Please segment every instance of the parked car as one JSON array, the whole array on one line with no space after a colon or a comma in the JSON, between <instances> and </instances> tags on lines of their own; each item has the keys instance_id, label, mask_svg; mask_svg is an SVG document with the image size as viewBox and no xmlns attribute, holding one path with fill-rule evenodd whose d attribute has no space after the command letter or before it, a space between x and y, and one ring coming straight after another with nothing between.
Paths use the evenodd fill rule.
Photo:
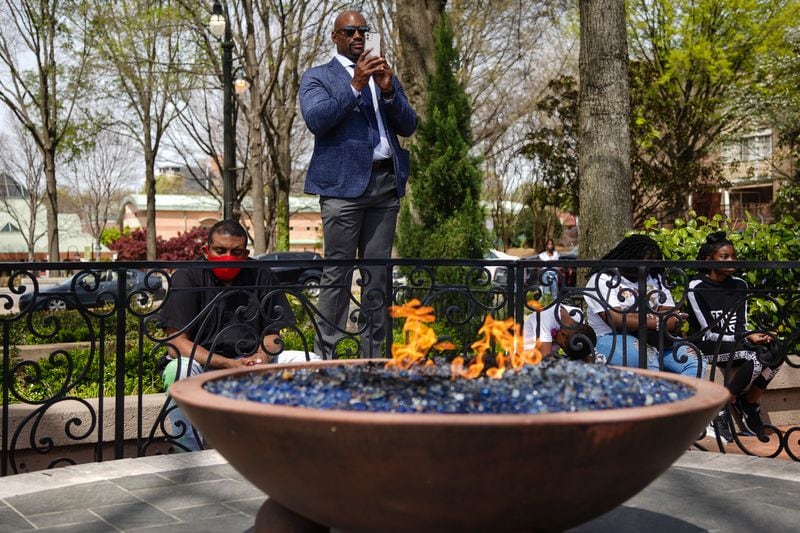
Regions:
<instances>
[{"instance_id":1,"label":"parked car","mask_svg":"<svg viewBox=\"0 0 800 533\"><path fill-rule=\"evenodd\" d=\"M80 306L86 308L101 307L113 302L118 289L118 281L119 270L95 270L93 275L88 271L79 272L56 285L41 286L31 309L36 310L46 309L50 311L57 311L75 308ZM145 286L146 272L138 270L125 270L127 278L126 285L127 295L136 291L145 291L153 294L154 299L161 299L164 295L161 278L155 275L150 277ZM20 296L19 306L20 310L29 308L34 297L32 289Z\"/></svg>"},{"instance_id":2,"label":"parked car","mask_svg":"<svg viewBox=\"0 0 800 533\"><path fill-rule=\"evenodd\" d=\"M504 284L507 279L507 268L504 266L489 265L485 267L490 273L491 279L494 284ZM489 260L502 260L515 261L520 259L519 257L511 255L495 249L491 249L484 255L484 259Z\"/></svg>"},{"instance_id":3,"label":"parked car","mask_svg":"<svg viewBox=\"0 0 800 533\"><path fill-rule=\"evenodd\" d=\"M279 264L270 267L282 285L304 285L308 290L308 294L312 296L317 296L319 292L319 288L322 272L322 267L313 266L309 267L303 266ZM287 251L289 252L273 252L259 255L254 259L266 261L295 261L322 260L322 255L312 252Z\"/></svg>"}]
</instances>

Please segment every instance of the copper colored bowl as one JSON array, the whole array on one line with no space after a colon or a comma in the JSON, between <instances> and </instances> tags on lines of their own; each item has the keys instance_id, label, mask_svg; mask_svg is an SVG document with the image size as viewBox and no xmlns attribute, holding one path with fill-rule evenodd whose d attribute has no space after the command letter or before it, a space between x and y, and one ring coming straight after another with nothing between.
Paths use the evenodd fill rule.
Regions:
<instances>
[{"instance_id":1,"label":"copper colored bowl","mask_svg":"<svg viewBox=\"0 0 800 533\"><path fill-rule=\"evenodd\" d=\"M405 531L409 532L562 530L607 512L639 492L669 467L689 447L728 398L728 391L716 383L639 369L634 372L689 384L697 393L689 399L655 406L582 412L527 415L401 414L338 411L279 406L224 398L203 390L204 382L245 373L271 372L293 367L364 363L360 361L327 361L275 367L248 368L210 372L174 383L169 392L207 439L246 478L279 503L302 516L345 532Z\"/></svg>"}]
</instances>

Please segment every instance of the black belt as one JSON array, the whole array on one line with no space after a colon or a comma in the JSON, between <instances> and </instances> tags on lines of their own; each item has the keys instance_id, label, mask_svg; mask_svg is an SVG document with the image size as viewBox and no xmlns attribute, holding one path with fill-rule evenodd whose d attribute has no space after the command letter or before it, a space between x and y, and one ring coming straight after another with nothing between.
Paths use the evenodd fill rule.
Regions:
<instances>
[{"instance_id":1,"label":"black belt","mask_svg":"<svg viewBox=\"0 0 800 533\"><path fill-rule=\"evenodd\" d=\"M371 168L372 172L386 170L393 170L393 162L391 158L388 159L374 160Z\"/></svg>"}]
</instances>

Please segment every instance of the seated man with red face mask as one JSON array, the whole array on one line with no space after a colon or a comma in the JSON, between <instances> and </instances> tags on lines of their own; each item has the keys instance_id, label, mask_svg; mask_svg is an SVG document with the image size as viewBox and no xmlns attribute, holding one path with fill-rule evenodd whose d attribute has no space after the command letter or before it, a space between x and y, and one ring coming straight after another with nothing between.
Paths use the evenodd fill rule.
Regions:
<instances>
[{"instance_id":1,"label":"seated man with red face mask","mask_svg":"<svg viewBox=\"0 0 800 533\"><path fill-rule=\"evenodd\" d=\"M159 313L160 319L166 329L169 355L162 359L162 379L166 390L176 379L201 373L206 369L230 368L270 363L292 362L307 359L304 352L284 351L279 336L280 329L295 325L295 319L284 293L280 291L272 292L279 288L278 282L269 268L246 268L247 263L256 262L248 258L247 235L243 227L235 220L224 220L217 223L210 229L207 244L202 247L203 258L211 262L228 261L243 261L243 267L197 268L177 269L172 278L168 295ZM202 449L200 436L193 430L177 407L170 401L167 407L177 451Z\"/></svg>"}]
</instances>

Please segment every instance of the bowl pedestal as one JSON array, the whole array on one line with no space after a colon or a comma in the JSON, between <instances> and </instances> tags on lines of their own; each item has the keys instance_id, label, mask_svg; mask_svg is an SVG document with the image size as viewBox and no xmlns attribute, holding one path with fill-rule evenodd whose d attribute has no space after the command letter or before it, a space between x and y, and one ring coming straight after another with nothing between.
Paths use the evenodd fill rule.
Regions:
<instances>
[{"instance_id":1,"label":"bowl pedestal","mask_svg":"<svg viewBox=\"0 0 800 533\"><path fill-rule=\"evenodd\" d=\"M271 498L268 498L261 507L256 517L254 532L257 533L329 533L330 529L327 527L312 521L298 514L283 506Z\"/></svg>"}]
</instances>

